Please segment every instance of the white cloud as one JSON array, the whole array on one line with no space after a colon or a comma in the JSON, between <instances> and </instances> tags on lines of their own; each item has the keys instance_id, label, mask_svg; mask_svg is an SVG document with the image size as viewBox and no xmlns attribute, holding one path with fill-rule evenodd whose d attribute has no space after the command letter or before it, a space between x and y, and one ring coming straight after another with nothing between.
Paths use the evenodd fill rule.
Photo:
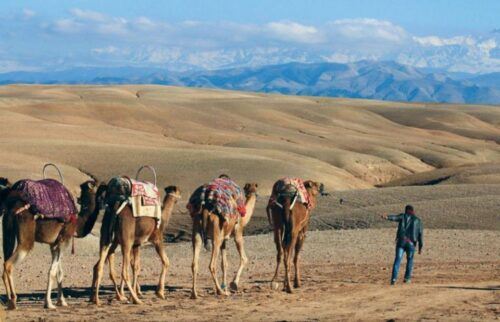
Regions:
<instances>
[{"instance_id":1,"label":"white cloud","mask_svg":"<svg viewBox=\"0 0 500 322\"><path fill-rule=\"evenodd\" d=\"M108 17L106 15L99 12L88 10L83 10L78 8L74 8L70 10L70 13L75 17L79 19L84 20L100 22L106 21Z\"/></svg>"},{"instance_id":2,"label":"white cloud","mask_svg":"<svg viewBox=\"0 0 500 322\"><path fill-rule=\"evenodd\" d=\"M275 37L279 40L296 42L303 43L317 43L322 41L322 38L317 28L310 26L303 25L298 23L289 21L283 22L272 22L267 24L266 29Z\"/></svg>"},{"instance_id":3,"label":"white cloud","mask_svg":"<svg viewBox=\"0 0 500 322\"><path fill-rule=\"evenodd\" d=\"M118 48L113 46L106 46L108 47L98 48L93 48L91 51L92 53L101 55L102 54L115 54L119 52L120 52Z\"/></svg>"},{"instance_id":4,"label":"white cloud","mask_svg":"<svg viewBox=\"0 0 500 322\"><path fill-rule=\"evenodd\" d=\"M461 45L472 46L476 44L475 39L470 36L459 36L448 38L443 38L435 36L428 36L424 37L411 37L414 41L423 46L444 46Z\"/></svg>"},{"instance_id":5,"label":"white cloud","mask_svg":"<svg viewBox=\"0 0 500 322\"><path fill-rule=\"evenodd\" d=\"M34 17L35 15L36 17L36 12L30 9L25 8L24 10L23 8L23 16L25 19L29 19Z\"/></svg>"},{"instance_id":6,"label":"white cloud","mask_svg":"<svg viewBox=\"0 0 500 322\"><path fill-rule=\"evenodd\" d=\"M84 30L85 29L85 25L74 20L69 18L64 18L66 19L61 19L57 20L52 24L50 25L51 29L57 32L66 33L76 33Z\"/></svg>"},{"instance_id":7,"label":"white cloud","mask_svg":"<svg viewBox=\"0 0 500 322\"><path fill-rule=\"evenodd\" d=\"M376 41L382 40L392 42L399 42L405 40L409 34L401 27L394 24L388 21L384 21L375 19L363 18L356 19L344 19L336 20L328 24L329 29L337 36L343 37L354 40L355 39L370 39Z\"/></svg>"}]
</instances>

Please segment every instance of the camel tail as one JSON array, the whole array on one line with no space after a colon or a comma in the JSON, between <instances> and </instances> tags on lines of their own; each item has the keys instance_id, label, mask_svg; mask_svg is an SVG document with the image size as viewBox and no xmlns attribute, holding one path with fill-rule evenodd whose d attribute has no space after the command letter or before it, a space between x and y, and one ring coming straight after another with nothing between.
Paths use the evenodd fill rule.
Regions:
<instances>
[{"instance_id":1,"label":"camel tail","mask_svg":"<svg viewBox=\"0 0 500 322\"><path fill-rule=\"evenodd\" d=\"M202 227L203 241L205 248L207 248L208 242L208 223L209 211L205 208L203 208L202 211Z\"/></svg>"},{"instance_id":2,"label":"camel tail","mask_svg":"<svg viewBox=\"0 0 500 322\"><path fill-rule=\"evenodd\" d=\"M283 198L283 202L282 204L283 208L284 222L285 230L284 228L283 243L284 247L289 245L291 241L291 237L293 229L293 224L290 206L291 208L291 201L290 197L286 196Z\"/></svg>"},{"instance_id":3,"label":"camel tail","mask_svg":"<svg viewBox=\"0 0 500 322\"><path fill-rule=\"evenodd\" d=\"M11 213L7 212L3 217L2 229L3 233L3 247L4 261L8 260L12 255L14 251L16 243L17 231L16 223L15 222L14 217Z\"/></svg>"}]
</instances>

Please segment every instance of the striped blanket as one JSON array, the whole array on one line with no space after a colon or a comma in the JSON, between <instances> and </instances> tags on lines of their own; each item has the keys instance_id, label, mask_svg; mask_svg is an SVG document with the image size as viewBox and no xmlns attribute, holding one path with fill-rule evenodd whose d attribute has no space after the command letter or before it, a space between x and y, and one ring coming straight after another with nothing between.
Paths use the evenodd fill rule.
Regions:
<instances>
[{"instance_id":1,"label":"striped blanket","mask_svg":"<svg viewBox=\"0 0 500 322\"><path fill-rule=\"evenodd\" d=\"M286 177L279 180L274 184L273 188L272 193L269 199L268 206L271 206L277 203L280 196L287 195L292 198L297 197L297 201L303 204L305 204L308 209L313 208L314 205L312 203L309 194L304 185L304 181L299 178L294 178Z\"/></svg>"},{"instance_id":2,"label":"striped blanket","mask_svg":"<svg viewBox=\"0 0 500 322\"><path fill-rule=\"evenodd\" d=\"M187 207L193 214L194 210L200 210L202 206L210 211L226 218L234 218L239 216L244 217L246 214L245 198L242 190L233 180L226 178L217 178L208 184L198 187L191 196L188 203Z\"/></svg>"},{"instance_id":3,"label":"striped blanket","mask_svg":"<svg viewBox=\"0 0 500 322\"><path fill-rule=\"evenodd\" d=\"M25 180L20 180L14 184L13 189L19 192L23 201L30 205L30 211L35 214L40 214L47 219L58 219L66 222L76 218L77 212L73 197L69 191L58 181L51 179L47 179L36 181L27 179Z\"/></svg>"}]
</instances>

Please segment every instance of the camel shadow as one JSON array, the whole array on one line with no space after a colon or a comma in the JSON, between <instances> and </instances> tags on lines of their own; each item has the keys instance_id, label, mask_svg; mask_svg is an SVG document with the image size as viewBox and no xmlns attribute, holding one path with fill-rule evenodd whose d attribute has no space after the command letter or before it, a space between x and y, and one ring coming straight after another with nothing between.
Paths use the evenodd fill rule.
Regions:
<instances>
[{"instance_id":1,"label":"camel shadow","mask_svg":"<svg viewBox=\"0 0 500 322\"><path fill-rule=\"evenodd\" d=\"M90 299L92 292L92 287L73 287L71 288L64 288L64 293L65 297L69 298L80 299L85 298ZM26 293L17 293L19 303L20 302L26 302L43 300L45 297L45 290L37 290L32 292ZM115 296L115 290L113 286L101 286L99 290L100 296L104 297L109 296ZM179 286L165 286L165 290L170 293L173 293L181 291L190 291L189 289ZM156 285L142 285L141 289L144 293L152 291L156 291ZM0 298L3 303L7 302L7 298L4 294ZM52 292L53 298L57 293L57 289Z\"/></svg>"},{"instance_id":2,"label":"camel shadow","mask_svg":"<svg viewBox=\"0 0 500 322\"><path fill-rule=\"evenodd\" d=\"M436 286L436 288L457 289L466 290L473 290L492 291L499 291L500 289L500 285L493 285L491 286L481 287L477 287L459 286Z\"/></svg>"}]
</instances>

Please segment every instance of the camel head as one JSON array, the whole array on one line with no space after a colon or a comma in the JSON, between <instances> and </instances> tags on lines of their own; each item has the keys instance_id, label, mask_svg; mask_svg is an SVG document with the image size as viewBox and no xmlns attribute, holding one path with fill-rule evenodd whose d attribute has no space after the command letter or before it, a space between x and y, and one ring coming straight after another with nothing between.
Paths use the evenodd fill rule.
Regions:
<instances>
[{"instance_id":1,"label":"camel head","mask_svg":"<svg viewBox=\"0 0 500 322\"><path fill-rule=\"evenodd\" d=\"M0 217L3 213L3 208L2 206L4 202L9 194L11 190L11 186L12 186L10 182L7 178L1 177L0 178Z\"/></svg>"},{"instance_id":2,"label":"camel head","mask_svg":"<svg viewBox=\"0 0 500 322\"><path fill-rule=\"evenodd\" d=\"M104 193L106 192L107 186L106 184L99 184L93 180L88 180L81 184L80 187L81 192L79 197L77 198L77 202L81 205L82 209L87 208L95 201L97 206L101 210L104 199Z\"/></svg>"},{"instance_id":3,"label":"camel head","mask_svg":"<svg viewBox=\"0 0 500 322\"><path fill-rule=\"evenodd\" d=\"M164 202L168 197L172 197L174 198L174 202L177 203L177 202L181 197L181 193L180 189L176 186L168 186L163 190L165 191L165 195Z\"/></svg>"},{"instance_id":4,"label":"camel head","mask_svg":"<svg viewBox=\"0 0 500 322\"><path fill-rule=\"evenodd\" d=\"M0 190L2 190L6 188L11 187L11 184L8 178L2 177L0 177Z\"/></svg>"},{"instance_id":5,"label":"camel head","mask_svg":"<svg viewBox=\"0 0 500 322\"><path fill-rule=\"evenodd\" d=\"M315 197L319 194L321 193L323 184L310 180L308 180L304 182L304 185L306 189L307 189L310 195Z\"/></svg>"},{"instance_id":6,"label":"camel head","mask_svg":"<svg viewBox=\"0 0 500 322\"><path fill-rule=\"evenodd\" d=\"M244 189L245 197L247 198L252 194L253 194L257 195L257 191L258 185L257 183L246 183L244 187Z\"/></svg>"}]
</instances>

